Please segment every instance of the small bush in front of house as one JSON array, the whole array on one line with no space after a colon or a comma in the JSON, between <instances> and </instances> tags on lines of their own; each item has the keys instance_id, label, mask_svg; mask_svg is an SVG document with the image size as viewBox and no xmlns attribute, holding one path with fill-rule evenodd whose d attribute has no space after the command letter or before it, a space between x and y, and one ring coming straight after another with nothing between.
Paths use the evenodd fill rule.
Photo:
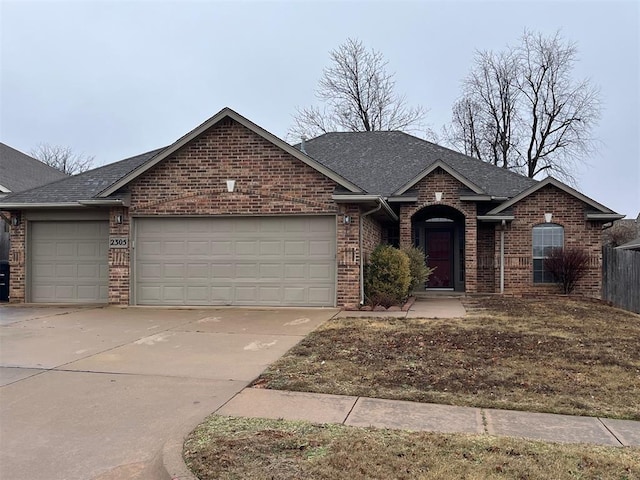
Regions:
<instances>
[{"instance_id":1,"label":"small bush in front of house","mask_svg":"<svg viewBox=\"0 0 640 480\"><path fill-rule=\"evenodd\" d=\"M544 269L549 272L556 283L560 285L564 294L569 294L573 292L578 282L585 274L588 268L589 256L584 249L573 247L565 249L559 248L554 249L544 261Z\"/></svg>"},{"instance_id":2,"label":"small bush in front of house","mask_svg":"<svg viewBox=\"0 0 640 480\"><path fill-rule=\"evenodd\" d=\"M429 277L435 269L428 268L426 264L426 257L424 253L420 248L413 246L414 247L404 248L401 250L408 256L411 279L409 290L411 292L418 288L423 288Z\"/></svg>"},{"instance_id":3,"label":"small bush in front of house","mask_svg":"<svg viewBox=\"0 0 640 480\"><path fill-rule=\"evenodd\" d=\"M367 303L374 307L377 306L381 306L387 308L394 306L401 304L400 303L395 296L386 292L379 292L367 297Z\"/></svg>"},{"instance_id":4,"label":"small bush in front of house","mask_svg":"<svg viewBox=\"0 0 640 480\"><path fill-rule=\"evenodd\" d=\"M410 261L406 253L389 245L379 245L372 253L366 269L365 280L365 294L371 304L387 306L403 303L407 297L411 282Z\"/></svg>"}]
</instances>

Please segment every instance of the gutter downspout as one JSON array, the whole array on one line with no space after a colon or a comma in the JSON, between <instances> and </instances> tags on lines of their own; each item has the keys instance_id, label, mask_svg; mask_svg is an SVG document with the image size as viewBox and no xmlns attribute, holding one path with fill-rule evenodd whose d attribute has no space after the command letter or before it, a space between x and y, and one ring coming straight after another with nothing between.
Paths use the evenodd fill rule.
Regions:
<instances>
[{"instance_id":1,"label":"gutter downspout","mask_svg":"<svg viewBox=\"0 0 640 480\"><path fill-rule=\"evenodd\" d=\"M378 211L382 208L382 199L378 199L378 206L360 215L359 224L359 249L360 259L359 272L360 294L361 298L360 305L364 305L365 301L364 284L364 276L363 241L363 221L365 217L370 215Z\"/></svg>"},{"instance_id":2,"label":"gutter downspout","mask_svg":"<svg viewBox=\"0 0 640 480\"><path fill-rule=\"evenodd\" d=\"M504 234L506 225L506 221L502 219L502 228L500 232L500 293L503 294L504 292Z\"/></svg>"}]
</instances>

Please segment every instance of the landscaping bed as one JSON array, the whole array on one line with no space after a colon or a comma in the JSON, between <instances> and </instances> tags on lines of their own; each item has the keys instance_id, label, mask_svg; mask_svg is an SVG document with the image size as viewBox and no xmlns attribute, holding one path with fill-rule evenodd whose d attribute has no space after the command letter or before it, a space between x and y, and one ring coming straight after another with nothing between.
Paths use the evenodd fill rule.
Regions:
<instances>
[{"instance_id":1,"label":"landscaping bed","mask_svg":"<svg viewBox=\"0 0 640 480\"><path fill-rule=\"evenodd\" d=\"M597 303L561 298L526 299L494 296L465 298L468 315L461 319L338 319L327 322L265 371L253 385L265 388L373 397L491 408L498 408L640 420L640 316Z\"/></svg>"}]
</instances>

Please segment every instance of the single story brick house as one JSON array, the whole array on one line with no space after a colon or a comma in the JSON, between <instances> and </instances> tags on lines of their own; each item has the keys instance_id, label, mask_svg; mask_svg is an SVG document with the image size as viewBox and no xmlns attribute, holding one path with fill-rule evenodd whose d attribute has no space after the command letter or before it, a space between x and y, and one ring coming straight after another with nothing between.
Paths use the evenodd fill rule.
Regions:
<instances>
[{"instance_id":1,"label":"single story brick house","mask_svg":"<svg viewBox=\"0 0 640 480\"><path fill-rule=\"evenodd\" d=\"M426 288L471 292L547 292L553 289L543 265L544 254L553 246L583 246L592 257L589 271L578 287L578 293L599 297L601 286L601 231L604 225L623 216L551 177L538 182L401 132L328 133L293 147L227 107L171 145L2 199L0 209L11 215L11 302L99 302L130 305L236 305L341 306L362 302L362 269L369 253L379 242L423 247L436 270Z\"/></svg>"}]
</instances>

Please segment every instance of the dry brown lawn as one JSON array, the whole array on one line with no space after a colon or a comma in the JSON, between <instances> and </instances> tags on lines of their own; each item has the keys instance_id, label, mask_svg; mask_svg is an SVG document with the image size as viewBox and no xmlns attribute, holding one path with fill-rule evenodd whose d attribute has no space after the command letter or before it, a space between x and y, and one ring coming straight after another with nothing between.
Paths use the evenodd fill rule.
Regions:
<instances>
[{"instance_id":1,"label":"dry brown lawn","mask_svg":"<svg viewBox=\"0 0 640 480\"><path fill-rule=\"evenodd\" d=\"M640 478L640 449L575 445L562 445L486 436L450 435L356 428L339 425L315 425L307 423L259 419L243 419L213 415L189 436L185 444L185 458L188 465L201 480L226 479L266 480L321 479L331 480L347 478L351 480L396 479L466 479L470 480L491 479L577 479L628 480Z\"/></svg>"},{"instance_id":2,"label":"dry brown lawn","mask_svg":"<svg viewBox=\"0 0 640 480\"><path fill-rule=\"evenodd\" d=\"M470 406L609 417L640 420L640 316L596 303L558 298L527 299L503 297L472 298L464 300L469 314L461 319L434 320L388 319L343 319L330 321L311 334L268 369L253 385L266 388L374 397Z\"/></svg>"}]
</instances>

